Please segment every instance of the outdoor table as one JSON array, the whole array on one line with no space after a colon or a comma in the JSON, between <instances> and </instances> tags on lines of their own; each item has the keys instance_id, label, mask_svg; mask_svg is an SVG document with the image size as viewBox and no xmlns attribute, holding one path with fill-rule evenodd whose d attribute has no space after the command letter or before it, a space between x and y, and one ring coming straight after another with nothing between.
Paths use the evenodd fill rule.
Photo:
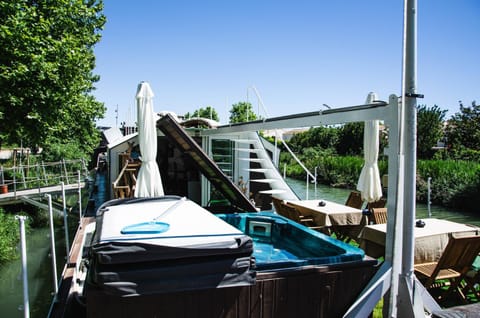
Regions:
<instances>
[{"instance_id":1,"label":"outdoor table","mask_svg":"<svg viewBox=\"0 0 480 318\"><path fill-rule=\"evenodd\" d=\"M423 219L425 227L414 227L414 234L415 238L414 245L414 264L429 262L438 261L442 253L448 242L450 233L456 236L456 237L478 235L480 231L480 228L469 225L454 222L446 220L431 218ZM386 228L387 224L376 224L374 225L368 225L363 228L358 236L360 243L360 247L365 250L366 254L376 258L384 256L385 252Z\"/></svg>"},{"instance_id":2,"label":"outdoor table","mask_svg":"<svg viewBox=\"0 0 480 318\"><path fill-rule=\"evenodd\" d=\"M325 226L325 231L328 235L332 230L335 232L339 232L352 238L356 238L362 227L368 223L367 216L362 214L362 210L326 200L306 200L292 201L288 200L288 204L295 207L302 215L312 217L316 226ZM326 204L322 206L318 204L322 201Z\"/></svg>"}]
</instances>

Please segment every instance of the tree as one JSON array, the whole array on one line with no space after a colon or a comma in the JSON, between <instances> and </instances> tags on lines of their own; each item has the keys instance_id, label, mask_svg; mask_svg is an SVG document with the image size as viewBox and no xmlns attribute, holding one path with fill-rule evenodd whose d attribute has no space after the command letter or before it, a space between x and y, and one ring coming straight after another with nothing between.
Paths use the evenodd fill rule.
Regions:
<instances>
[{"instance_id":1,"label":"tree","mask_svg":"<svg viewBox=\"0 0 480 318\"><path fill-rule=\"evenodd\" d=\"M230 115L229 122L232 123L238 123L251 121L259 119L257 115L253 112L251 103L247 102L240 102L232 105L232 109L230 111Z\"/></svg>"},{"instance_id":2,"label":"tree","mask_svg":"<svg viewBox=\"0 0 480 318\"><path fill-rule=\"evenodd\" d=\"M347 123L342 126L338 134L337 153L341 155L361 155L363 147L364 129L364 122L353 122L351 123Z\"/></svg>"},{"instance_id":3,"label":"tree","mask_svg":"<svg viewBox=\"0 0 480 318\"><path fill-rule=\"evenodd\" d=\"M292 147L293 150L297 152L305 148L312 147L324 149L330 149L334 150L337 143L339 129L330 127L325 127L324 126L311 128L305 132L294 134L290 140L289 143Z\"/></svg>"},{"instance_id":4,"label":"tree","mask_svg":"<svg viewBox=\"0 0 480 318\"><path fill-rule=\"evenodd\" d=\"M184 115L185 118L193 118L197 117L204 118L213 119L211 120L219 121L219 116L217 112L214 108L210 106L206 106L206 108L200 108L194 111L192 115L191 116L189 112Z\"/></svg>"},{"instance_id":5,"label":"tree","mask_svg":"<svg viewBox=\"0 0 480 318\"><path fill-rule=\"evenodd\" d=\"M100 39L99 31L103 28L106 19L102 13L103 5L102 0L10 0L0 2L0 116L2 120L0 131L0 138L10 143L19 143L21 139L23 144L34 147L38 145L43 146L50 142L57 142L67 144L71 141L78 141L82 151L88 152L97 145L99 136L94 123L105 114L105 107L91 95L94 85L100 78L92 73L95 66L93 47Z\"/></svg>"},{"instance_id":6,"label":"tree","mask_svg":"<svg viewBox=\"0 0 480 318\"><path fill-rule=\"evenodd\" d=\"M442 110L436 105L430 108L425 105L417 105L417 157L421 159L431 159L435 152L432 147L436 146L437 142L443 137L443 123L446 112L446 110Z\"/></svg>"},{"instance_id":7,"label":"tree","mask_svg":"<svg viewBox=\"0 0 480 318\"><path fill-rule=\"evenodd\" d=\"M475 101L472 102L471 107L465 106L460 100L460 112L458 112L448 121L447 134L447 139L449 147L454 151L460 151L464 149L468 149L478 151L480 150L480 105L477 105Z\"/></svg>"}]
</instances>

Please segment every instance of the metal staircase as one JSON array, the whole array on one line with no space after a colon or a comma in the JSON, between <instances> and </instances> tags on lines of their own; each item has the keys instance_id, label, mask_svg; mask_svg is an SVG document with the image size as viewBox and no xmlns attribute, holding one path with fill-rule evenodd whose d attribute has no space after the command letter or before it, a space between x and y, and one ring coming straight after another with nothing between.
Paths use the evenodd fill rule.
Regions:
<instances>
[{"instance_id":1,"label":"metal staircase","mask_svg":"<svg viewBox=\"0 0 480 318\"><path fill-rule=\"evenodd\" d=\"M248 132L247 138L239 139L234 139L235 145L235 149L239 154L239 160L248 162L249 164L240 169L246 173L240 173L251 177L249 179L250 185L250 191L255 197L261 194L268 195L274 195L279 198L287 200L297 200L298 198L288 185L286 183L266 151L264 146L258 134L254 132ZM258 192L254 190L258 188Z\"/></svg>"}]
</instances>

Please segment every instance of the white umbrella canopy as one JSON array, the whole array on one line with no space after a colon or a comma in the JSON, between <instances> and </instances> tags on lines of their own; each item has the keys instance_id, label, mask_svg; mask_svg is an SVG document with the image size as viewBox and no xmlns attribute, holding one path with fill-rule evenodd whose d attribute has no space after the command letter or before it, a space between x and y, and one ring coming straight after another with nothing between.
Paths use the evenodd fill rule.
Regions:
<instances>
[{"instance_id":1,"label":"white umbrella canopy","mask_svg":"<svg viewBox=\"0 0 480 318\"><path fill-rule=\"evenodd\" d=\"M368 202L374 202L379 200L382 196L382 191L378 165L379 139L379 120L373 120L371 121L365 121L364 134L364 164L357 184L357 188L361 193L362 199ZM376 93L369 93L365 104L372 104L377 98Z\"/></svg>"},{"instance_id":2,"label":"white umbrella canopy","mask_svg":"<svg viewBox=\"0 0 480 318\"><path fill-rule=\"evenodd\" d=\"M137 181L134 196L137 197L154 197L164 195L164 192L159 170L156 160L157 144L156 117L153 111L153 93L148 82L141 82L138 86L136 97L137 105L138 136L142 163L137 177Z\"/></svg>"}]
</instances>

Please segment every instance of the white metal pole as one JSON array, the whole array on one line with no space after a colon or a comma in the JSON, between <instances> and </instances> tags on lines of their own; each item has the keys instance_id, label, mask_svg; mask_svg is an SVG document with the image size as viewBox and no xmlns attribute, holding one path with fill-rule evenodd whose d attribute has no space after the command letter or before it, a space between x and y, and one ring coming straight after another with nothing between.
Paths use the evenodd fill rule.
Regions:
<instances>
[{"instance_id":1,"label":"white metal pole","mask_svg":"<svg viewBox=\"0 0 480 318\"><path fill-rule=\"evenodd\" d=\"M417 17L417 0L405 0L403 59L402 94L402 102L404 109L404 149L405 157L404 200L403 245L402 257L394 258L401 261L401 271L399 277L399 288L396 303L390 305L397 307L398 316L424 315L423 310L423 304L414 301L416 290L413 289L414 281L413 267L414 255L414 231L416 203L416 99L418 96L416 90L416 57L417 27L416 23Z\"/></svg>"},{"instance_id":2,"label":"white metal pole","mask_svg":"<svg viewBox=\"0 0 480 318\"><path fill-rule=\"evenodd\" d=\"M427 203L428 217L431 218L431 177L428 177L427 182Z\"/></svg>"},{"instance_id":3,"label":"white metal pole","mask_svg":"<svg viewBox=\"0 0 480 318\"><path fill-rule=\"evenodd\" d=\"M307 172L306 181L306 200L310 199L309 198L309 175Z\"/></svg>"},{"instance_id":4,"label":"white metal pole","mask_svg":"<svg viewBox=\"0 0 480 318\"><path fill-rule=\"evenodd\" d=\"M53 283L55 295L58 293L58 277L57 272L56 255L55 240L54 231L53 212L52 203L52 199L50 194L46 194L47 200L48 198L49 219L50 233L51 253L52 263Z\"/></svg>"},{"instance_id":5,"label":"white metal pole","mask_svg":"<svg viewBox=\"0 0 480 318\"><path fill-rule=\"evenodd\" d=\"M65 191L64 182L61 182L62 193L63 209L64 222L65 236L66 256L68 258L70 248L69 247L69 241L68 226L67 215L66 202L66 198Z\"/></svg>"},{"instance_id":6,"label":"white metal pole","mask_svg":"<svg viewBox=\"0 0 480 318\"><path fill-rule=\"evenodd\" d=\"M315 175L314 186L314 198L317 199L317 175L318 177L317 172L317 168L319 167L315 166L314 175Z\"/></svg>"},{"instance_id":7,"label":"white metal pole","mask_svg":"<svg viewBox=\"0 0 480 318\"><path fill-rule=\"evenodd\" d=\"M81 186L81 175L80 170L77 171L78 179L78 200L79 218L79 223L81 223L82 213L82 205Z\"/></svg>"},{"instance_id":8,"label":"white metal pole","mask_svg":"<svg viewBox=\"0 0 480 318\"><path fill-rule=\"evenodd\" d=\"M27 263L26 243L25 228L25 221L26 217L19 215L15 217L19 220L21 246L22 272L23 290L23 302L24 318L30 318L29 305L28 282Z\"/></svg>"}]
</instances>

